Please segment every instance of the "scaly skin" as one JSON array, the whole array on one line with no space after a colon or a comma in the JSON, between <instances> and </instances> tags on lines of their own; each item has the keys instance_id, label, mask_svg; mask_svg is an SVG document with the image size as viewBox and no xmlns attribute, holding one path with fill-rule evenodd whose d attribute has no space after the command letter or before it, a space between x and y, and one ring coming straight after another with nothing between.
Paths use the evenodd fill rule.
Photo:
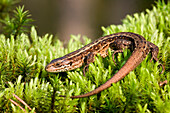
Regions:
<instances>
[{"instance_id":1,"label":"scaly skin","mask_svg":"<svg viewBox=\"0 0 170 113\"><path fill-rule=\"evenodd\" d=\"M157 46L152 43L145 40L145 38L137 34L128 32L120 32L122 33L117 33L100 38L97 40L83 47L78 50L68 54L60 58L55 59L50 62L46 67L46 71L51 72L59 72L76 69L76 68L81 67L84 62L86 64L83 70L83 74L85 75L85 71L88 67L89 63L94 62L96 54L98 53L104 58L108 55L107 51L109 47L110 48L116 51L113 55L118 52L122 52L123 47L124 48L128 48L134 51L123 67L110 79L104 84L92 91L88 93L76 96L72 96L69 98L81 98L90 96L98 93L102 91L111 86L112 83L115 83L124 78L128 73L136 68L145 58L149 53L150 52L152 53L152 57L151 60L153 60L158 61L157 57L159 50ZM66 97L61 95L60 95L60 97ZM163 70L164 70L163 64L162 66Z\"/></svg>"}]
</instances>

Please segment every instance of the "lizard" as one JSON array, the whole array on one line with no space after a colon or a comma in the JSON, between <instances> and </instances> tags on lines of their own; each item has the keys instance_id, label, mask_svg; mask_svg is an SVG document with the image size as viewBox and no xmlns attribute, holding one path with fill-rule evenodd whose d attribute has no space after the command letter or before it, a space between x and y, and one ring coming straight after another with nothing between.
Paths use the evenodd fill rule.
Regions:
<instances>
[{"instance_id":1,"label":"lizard","mask_svg":"<svg viewBox=\"0 0 170 113\"><path fill-rule=\"evenodd\" d=\"M57 73L58 72L62 72L72 70L81 67L84 63L85 65L83 69L83 74L85 77L85 71L89 69L88 68L89 64L95 61L95 57L98 53L104 58L109 55L108 54L108 49L110 48L115 51L114 52L112 56L114 63L114 56L116 53L123 52L123 49L126 48L133 50L132 54L121 69L112 77L105 83L94 90L85 94L74 96L69 97L72 98L81 98L90 96L98 93L106 89L111 86L112 83L115 83L124 78L129 72L133 70L144 60L147 55L151 52L152 56L150 61L154 60L159 61L157 57L159 52L159 47L154 44L148 41L142 36L138 34L130 32L119 32L121 33L117 33L105 36L100 38L95 41L90 43L85 46L62 57L52 60L44 69L48 72L53 72ZM164 67L161 63L162 67L162 71L161 74L164 70ZM64 97L66 96L60 95L60 97Z\"/></svg>"}]
</instances>

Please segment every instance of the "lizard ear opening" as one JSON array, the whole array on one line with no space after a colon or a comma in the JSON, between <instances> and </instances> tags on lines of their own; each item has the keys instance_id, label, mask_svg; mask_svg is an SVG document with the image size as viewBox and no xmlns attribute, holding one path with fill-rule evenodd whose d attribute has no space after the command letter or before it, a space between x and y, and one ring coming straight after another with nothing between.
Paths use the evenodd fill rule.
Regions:
<instances>
[{"instance_id":1,"label":"lizard ear opening","mask_svg":"<svg viewBox=\"0 0 170 113\"><path fill-rule=\"evenodd\" d=\"M71 67L73 63L71 62L69 64Z\"/></svg>"}]
</instances>

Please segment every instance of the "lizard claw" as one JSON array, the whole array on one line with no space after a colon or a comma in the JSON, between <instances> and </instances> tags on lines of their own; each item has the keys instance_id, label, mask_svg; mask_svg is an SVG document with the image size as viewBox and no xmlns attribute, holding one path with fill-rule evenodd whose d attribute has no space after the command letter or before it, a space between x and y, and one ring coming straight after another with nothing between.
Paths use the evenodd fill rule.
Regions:
<instances>
[{"instance_id":1,"label":"lizard claw","mask_svg":"<svg viewBox=\"0 0 170 113\"><path fill-rule=\"evenodd\" d=\"M161 86L161 87L169 82L166 80L162 82L159 82L159 86Z\"/></svg>"}]
</instances>

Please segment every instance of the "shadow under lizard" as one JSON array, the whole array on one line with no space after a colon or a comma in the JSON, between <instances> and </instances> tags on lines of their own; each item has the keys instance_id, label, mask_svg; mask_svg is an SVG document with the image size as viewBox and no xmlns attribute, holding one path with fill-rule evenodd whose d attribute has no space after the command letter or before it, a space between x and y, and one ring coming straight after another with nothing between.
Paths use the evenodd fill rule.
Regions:
<instances>
[{"instance_id":1,"label":"shadow under lizard","mask_svg":"<svg viewBox=\"0 0 170 113\"><path fill-rule=\"evenodd\" d=\"M81 67L84 63L85 65L83 69L83 74L85 77L85 71L87 70L90 63L94 62L95 58L98 52L104 59L108 54L108 49L110 48L115 51L114 52L112 56L114 62L114 55L119 52L123 52L123 49L126 48L130 49L133 51L131 56L130 57L121 69L111 78L105 83L94 90L88 93L80 95L74 96L69 97L72 98L81 98L90 96L98 93L106 89L111 86L112 83L115 83L124 78L129 72L133 70L144 60L147 55L148 55L150 51L152 55L151 61L153 60L158 61L157 55L158 57L159 50L158 46L157 46L152 43L148 41L146 41L144 37L138 34L129 32L121 32L102 37L91 43L81 48L62 57L53 60L46 66L45 70L48 72L62 72L72 70ZM164 70L164 66L161 64L162 65L162 69ZM60 95L60 97L66 97L61 95Z\"/></svg>"}]
</instances>

